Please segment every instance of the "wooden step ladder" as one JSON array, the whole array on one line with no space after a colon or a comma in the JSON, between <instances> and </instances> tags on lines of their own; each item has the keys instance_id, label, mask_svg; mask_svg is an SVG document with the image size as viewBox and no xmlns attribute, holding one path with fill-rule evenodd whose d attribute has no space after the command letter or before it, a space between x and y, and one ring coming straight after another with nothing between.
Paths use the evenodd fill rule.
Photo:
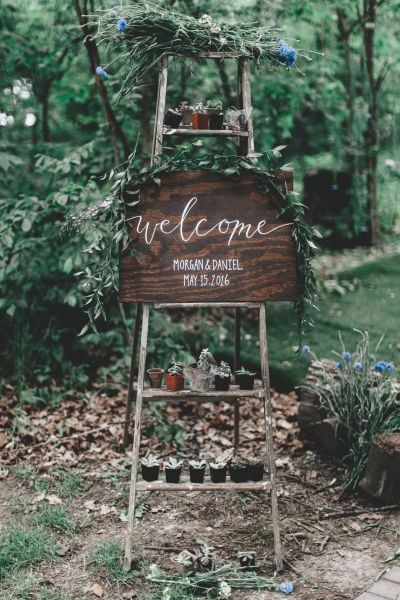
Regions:
<instances>
[{"instance_id":1,"label":"wooden step ladder","mask_svg":"<svg viewBox=\"0 0 400 600\"><path fill-rule=\"evenodd\" d=\"M128 424L134 397L134 389L133 385L139 330L139 323L143 311L139 356L133 448L124 567L129 570L132 564L132 547L134 539L136 496L138 492L190 492L194 491L207 492L258 492L270 494L271 509L276 567L278 571L282 569L282 554L277 500L276 473L273 444L272 415L268 361L268 354L265 304L250 302L202 302L198 303L183 303L137 304L132 349L132 353L124 441L128 440ZM234 403L234 445L236 450L239 443L239 400L245 398L259 398L264 406L266 448L264 459L268 469L268 477L260 482L235 483L230 481L220 484L213 483L206 477L204 484L193 484L184 476L179 484L169 484L164 481L146 482L138 478L141 419L143 400L162 400L175 403L193 401L226 401ZM234 370L240 368L240 336L241 308L257 309L259 313L259 328L262 386L252 391L244 391L233 385L227 393L214 390L203 393L193 392L188 389L177 392L148 388L144 385L150 310L150 309L215 308L233 308L235 312L235 347ZM212 52L197 54L192 58L208 58L219 60L230 58L238 60L238 82L237 86L238 108L243 108L249 116L246 126L246 131L223 130L219 131L187 129L183 128L171 129L164 126L168 73L168 57L163 58L158 83L157 103L151 162L154 163L162 153L164 138L168 136L179 136L186 138L190 136L225 137L236 138L238 155L247 155L254 152L254 145L250 83L249 59L233 53L227 54Z\"/></svg>"}]
</instances>

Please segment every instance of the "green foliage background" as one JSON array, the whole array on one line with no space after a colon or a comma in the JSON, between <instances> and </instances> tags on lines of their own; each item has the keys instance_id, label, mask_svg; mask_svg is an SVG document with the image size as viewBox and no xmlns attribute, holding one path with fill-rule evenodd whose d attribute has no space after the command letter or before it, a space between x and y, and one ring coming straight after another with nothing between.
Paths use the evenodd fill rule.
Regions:
<instances>
[{"instance_id":1,"label":"green foliage background","mask_svg":"<svg viewBox=\"0 0 400 600\"><path fill-rule=\"evenodd\" d=\"M79 239L62 235L62 225L75 211L84 210L109 194L111 184L101 176L115 166L116 154L104 116L98 86L92 73L75 8L78 3L83 13L114 7L113 3L100 0L81 3L67 0L3 0L0 6L0 114L13 118L0 127L1 216L0 225L0 371L3 381L11 381L25 398L48 397L45 390L82 386L95 379L109 383L125 379L129 358L129 330L132 325L133 307L127 307L123 319L116 298L109 300L107 321L100 326L100 335L76 336L87 321L82 310L83 296L74 273L85 267ZM173 2L173 8L197 17L209 12L215 21L273 23L283 28L286 39L297 37L305 49L325 53L310 62L298 59L299 69L272 71L262 65L253 70L252 81L256 149L263 153L280 144L288 144L285 159L293 163L298 190L307 168L358 169L351 210L342 225L350 238L365 224L365 173L362 167L366 152L365 133L369 116L362 26L356 25L358 1L298 1L236 0L228 5L211 0ZM378 178L379 215L385 236L391 235L398 219L398 176L392 163L397 147L400 107L397 96L399 35L396 24L400 1L389 0L379 5L375 35L375 72L386 74L379 95L380 134ZM137 142L137 157L145 159L150 149L156 86L135 88L116 106L115 100L128 68L102 46L98 47L102 66L113 60L104 86L122 134L116 142L119 161L123 162ZM185 68L177 63L169 79L168 102L172 107L183 97L195 102L220 97L226 106L235 103L235 65L227 61L222 66L207 60ZM181 340L178 323L169 316L154 315L150 362L166 364L172 354L184 358L198 351L196 338L201 326L194 315L184 323L185 335ZM218 348L227 334L224 323L214 316L200 329L205 343ZM352 28L349 39L351 86L348 81L345 47L339 31L338 9L344 10L347 26ZM102 230L86 232L85 245L102 244L106 233ZM27 114L36 117L35 125L27 127ZM210 143L210 150L221 150L216 141Z\"/></svg>"}]
</instances>

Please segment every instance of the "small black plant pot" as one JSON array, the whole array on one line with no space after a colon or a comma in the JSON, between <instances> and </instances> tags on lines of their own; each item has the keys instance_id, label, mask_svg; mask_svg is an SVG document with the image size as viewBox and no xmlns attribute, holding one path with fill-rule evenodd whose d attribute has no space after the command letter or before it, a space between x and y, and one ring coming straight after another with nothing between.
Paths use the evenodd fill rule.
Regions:
<instances>
[{"instance_id":1,"label":"small black plant pot","mask_svg":"<svg viewBox=\"0 0 400 600\"><path fill-rule=\"evenodd\" d=\"M165 474L166 482L169 483L175 483L175 484L179 483L182 469L182 467L177 468L179 469L172 469L166 468L165 470Z\"/></svg>"},{"instance_id":2,"label":"small black plant pot","mask_svg":"<svg viewBox=\"0 0 400 600\"><path fill-rule=\"evenodd\" d=\"M254 380L255 376L253 375L237 375L237 381L241 390L253 390L254 384Z\"/></svg>"},{"instance_id":3,"label":"small black plant pot","mask_svg":"<svg viewBox=\"0 0 400 600\"><path fill-rule=\"evenodd\" d=\"M264 474L264 464L260 462L260 463L255 464L253 465L249 465L248 469L249 471L249 480L255 482L262 481Z\"/></svg>"},{"instance_id":4,"label":"small black plant pot","mask_svg":"<svg viewBox=\"0 0 400 600\"><path fill-rule=\"evenodd\" d=\"M230 377L220 377L219 375L215 375L215 389L219 391L228 391L230 387Z\"/></svg>"},{"instance_id":5,"label":"small black plant pot","mask_svg":"<svg viewBox=\"0 0 400 600\"><path fill-rule=\"evenodd\" d=\"M149 482L158 480L160 468L159 465L154 466L150 466L142 465L141 468L142 476L143 480L144 480Z\"/></svg>"},{"instance_id":6,"label":"small black plant pot","mask_svg":"<svg viewBox=\"0 0 400 600\"><path fill-rule=\"evenodd\" d=\"M199 572L206 572L213 571L215 568L215 562L211 556L210 557L206 557L202 556L204 557L199 557L196 562L197 569L195 569Z\"/></svg>"},{"instance_id":7,"label":"small black plant pot","mask_svg":"<svg viewBox=\"0 0 400 600\"><path fill-rule=\"evenodd\" d=\"M255 556L256 555L252 553L248 553L250 554L243 556L239 556L239 563L242 568L250 571L254 569L256 565Z\"/></svg>"},{"instance_id":8,"label":"small black plant pot","mask_svg":"<svg viewBox=\"0 0 400 600\"><path fill-rule=\"evenodd\" d=\"M226 481L227 471L227 467L222 468L218 469L213 469L210 465L210 471L211 481L214 483L225 483Z\"/></svg>"},{"instance_id":9,"label":"small black plant pot","mask_svg":"<svg viewBox=\"0 0 400 600\"><path fill-rule=\"evenodd\" d=\"M249 477L248 467L249 466L246 465L242 466L238 466L230 467L230 479L235 483L243 483L248 481Z\"/></svg>"},{"instance_id":10,"label":"small black plant pot","mask_svg":"<svg viewBox=\"0 0 400 600\"><path fill-rule=\"evenodd\" d=\"M222 113L220 114L209 114L209 128L212 130L222 130L223 128L223 115Z\"/></svg>"},{"instance_id":11,"label":"small black plant pot","mask_svg":"<svg viewBox=\"0 0 400 600\"><path fill-rule=\"evenodd\" d=\"M192 483L196 483L201 484L204 482L205 468L197 469L189 465L190 481Z\"/></svg>"},{"instance_id":12,"label":"small black plant pot","mask_svg":"<svg viewBox=\"0 0 400 600\"><path fill-rule=\"evenodd\" d=\"M180 113L171 109L169 109L166 114L164 120L164 125L174 128L178 128L182 120L182 113Z\"/></svg>"}]
</instances>

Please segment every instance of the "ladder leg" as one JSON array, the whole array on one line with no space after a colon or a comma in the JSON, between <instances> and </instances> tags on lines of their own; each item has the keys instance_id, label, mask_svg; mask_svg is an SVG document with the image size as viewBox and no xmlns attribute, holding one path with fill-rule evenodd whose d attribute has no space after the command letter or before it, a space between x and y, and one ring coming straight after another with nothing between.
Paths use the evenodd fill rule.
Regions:
<instances>
[{"instance_id":1,"label":"ladder leg","mask_svg":"<svg viewBox=\"0 0 400 600\"><path fill-rule=\"evenodd\" d=\"M129 498L128 520L127 525L124 566L125 570L130 570L132 561L132 548L135 520L136 489L137 473L139 458L140 435L142 400L145 370L149 317L149 306L144 304L140 347L137 394L135 417L133 449Z\"/></svg>"},{"instance_id":2,"label":"ladder leg","mask_svg":"<svg viewBox=\"0 0 400 600\"><path fill-rule=\"evenodd\" d=\"M241 74L242 76L242 88L243 108L248 112L249 116L247 123L248 138L247 139L247 154L254 153L254 137L252 117L251 91L250 82L250 63L248 57L243 60L243 65Z\"/></svg>"},{"instance_id":3,"label":"ladder leg","mask_svg":"<svg viewBox=\"0 0 400 600\"><path fill-rule=\"evenodd\" d=\"M268 360L268 353L265 304L263 302L260 307L260 340L261 366L263 386L265 391L264 402L264 407L266 434L266 443L267 457L269 465L269 474L271 481L271 512L274 538L275 558L276 566L278 571L282 570L283 561L282 556L282 550L280 536L280 530L276 483L276 471L273 442L272 413L272 407L270 391L270 384Z\"/></svg>"},{"instance_id":4,"label":"ladder leg","mask_svg":"<svg viewBox=\"0 0 400 600\"><path fill-rule=\"evenodd\" d=\"M131 414L134 396L134 376L136 360L137 348L138 344L140 323L142 311L142 304L137 302L135 317L134 328L132 342L130 370L127 403L126 408L124 429L123 446L125 449L129 443L129 428L130 422L129 422Z\"/></svg>"},{"instance_id":5,"label":"ladder leg","mask_svg":"<svg viewBox=\"0 0 400 600\"><path fill-rule=\"evenodd\" d=\"M163 129L166 105L167 81L167 74L168 58L164 57L162 60L162 66L159 74L157 95L156 112L154 128L153 146L152 151L151 164L153 164L156 157L162 154L163 138Z\"/></svg>"},{"instance_id":6,"label":"ladder leg","mask_svg":"<svg viewBox=\"0 0 400 600\"><path fill-rule=\"evenodd\" d=\"M235 308L235 322L234 335L235 339L234 360L235 384L236 382L236 371L240 369L241 357L241 313L240 308ZM234 404L234 446L236 452L239 445L240 412L240 401L241 400L237 399Z\"/></svg>"},{"instance_id":7,"label":"ladder leg","mask_svg":"<svg viewBox=\"0 0 400 600\"><path fill-rule=\"evenodd\" d=\"M234 405L234 446L235 452L238 450L239 444L240 419L240 400L239 398L235 400Z\"/></svg>"}]
</instances>

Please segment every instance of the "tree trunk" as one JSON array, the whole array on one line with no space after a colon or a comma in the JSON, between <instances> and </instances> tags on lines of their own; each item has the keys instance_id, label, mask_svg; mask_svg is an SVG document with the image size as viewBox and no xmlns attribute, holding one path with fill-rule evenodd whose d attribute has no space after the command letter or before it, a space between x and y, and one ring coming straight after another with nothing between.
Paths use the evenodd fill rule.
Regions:
<instances>
[{"instance_id":1,"label":"tree trunk","mask_svg":"<svg viewBox=\"0 0 400 600\"><path fill-rule=\"evenodd\" d=\"M50 142L50 138L49 115L49 105L50 83L44 90L40 101L42 109L41 114L41 123L42 137L44 142Z\"/></svg>"},{"instance_id":2,"label":"tree trunk","mask_svg":"<svg viewBox=\"0 0 400 600\"><path fill-rule=\"evenodd\" d=\"M365 0L364 5L364 46L365 60L368 82L368 113L367 127L365 135L366 157L367 185L367 204L370 223L370 241L372 245L380 245L380 227L377 204L377 172L379 140L379 129L377 99L377 94L378 90L374 70L374 42L376 22L376 16L377 0Z\"/></svg>"}]
</instances>

